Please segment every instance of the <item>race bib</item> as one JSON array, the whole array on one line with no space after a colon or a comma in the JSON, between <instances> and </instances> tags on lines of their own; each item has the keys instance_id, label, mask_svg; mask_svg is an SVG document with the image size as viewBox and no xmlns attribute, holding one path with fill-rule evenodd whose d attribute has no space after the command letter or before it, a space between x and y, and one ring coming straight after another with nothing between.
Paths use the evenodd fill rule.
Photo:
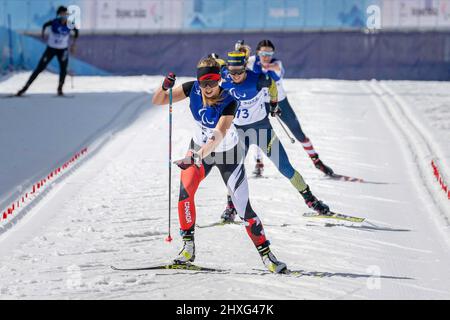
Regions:
<instances>
[{"instance_id":1,"label":"race bib","mask_svg":"<svg viewBox=\"0 0 450 320\"><path fill-rule=\"evenodd\" d=\"M247 100L240 100L240 104L238 109L235 115L234 123L239 126L251 124L259 121L264 119L267 115L267 111L265 107L265 102L267 94L267 90L262 90L253 99Z\"/></svg>"}]
</instances>

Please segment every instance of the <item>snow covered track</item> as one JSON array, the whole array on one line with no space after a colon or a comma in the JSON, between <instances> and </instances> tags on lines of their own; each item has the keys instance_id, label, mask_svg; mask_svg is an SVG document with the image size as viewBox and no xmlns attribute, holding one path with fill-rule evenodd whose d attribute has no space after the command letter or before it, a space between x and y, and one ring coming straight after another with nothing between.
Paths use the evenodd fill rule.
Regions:
<instances>
[{"instance_id":1,"label":"snow covered track","mask_svg":"<svg viewBox=\"0 0 450 320\"><path fill-rule=\"evenodd\" d=\"M314 192L336 211L367 218L369 223L361 225L334 224L303 218L302 214L308 210L288 181L281 177L272 164L266 161L266 179L249 179L252 204L266 226L266 231L276 255L302 276L278 276L261 272L262 264L243 227L238 225L196 229L197 265L230 270L226 273L210 273L176 270L123 272L111 270L110 265L125 267L145 267L168 261L178 253L180 238L174 231L174 241L170 244L164 242L167 229L167 108L152 107L130 118L129 125L112 135L98 152L56 186L15 226L0 238L0 298L155 299L285 299L450 298L448 271L450 264L450 250L443 234L437 231L435 207L418 182L414 160L409 152L404 152L403 138L394 139L397 130L385 121L384 108L366 82L356 82L321 80L289 80L286 84L290 101L300 118L304 129L325 161L338 173L385 184L355 183L328 179L316 170L300 146L290 144L275 121L272 121L295 166L302 173ZM226 190L217 171L213 171L201 186L196 199L199 226L217 221L225 204ZM187 148L193 123L186 102L174 105L174 159L183 156ZM130 91L137 86L155 87L161 79L103 79L112 88ZM97 90L89 78L79 78L76 85L85 90ZM179 171L174 169L172 197L177 200ZM177 230L177 220L174 215L172 229ZM177 212L175 202L172 211Z\"/></svg>"},{"instance_id":2,"label":"snow covered track","mask_svg":"<svg viewBox=\"0 0 450 320\"><path fill-rule=\"evenodd\" d=\"M424 187L429 196L430 215L434 215L436 210L442 218L437 221L438 228L442 230L445 236L450 237L450 207L448 199L439 189L434 180L433 170L430 169L430 163L435 161L440 164L445 168L449 168L447 160L444 154L441 150L441 146L435 142L434 137L427 131L416 117L412 113L406 102L385 83L371 82L370 86L377 97L384 105L384 109L390 119L396 128L402 134L402 139L406 144L414 160L416 170L411 170L412 172L416 171L419 179L417 182L418 188ZM445 181L445 171L442 172L443 178Z\"/></svg>"}]
</instances>

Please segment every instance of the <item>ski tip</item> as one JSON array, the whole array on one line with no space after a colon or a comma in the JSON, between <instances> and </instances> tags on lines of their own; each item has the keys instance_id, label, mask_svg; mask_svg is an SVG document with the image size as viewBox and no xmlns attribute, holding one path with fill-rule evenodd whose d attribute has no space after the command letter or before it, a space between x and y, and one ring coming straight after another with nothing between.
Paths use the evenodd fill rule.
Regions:
<instances>
[{"instance_id":1,"label":"ski tip","mask_svg":"<svg viewBox=\"0 0 450 320\"><path fill-rule=\"evenodd\" d=\"M186 264L170 263L166 264L164 263L162 264L145 267L123 268L119 268L112 266L110 266L112 270L119 271L145 271L168 270L182 270L186 271L209 272L226 273L228 270L213 268L200 266L192 264Z\"/></svg>"},{"instance_id":2,"label":"ski tip","mask_svg":"<svg viewBox=\"0 0 450 320\"><path fill-rule=\"evenodd\" d=\"M350 182L364 183L366 182L364 179L353 177L348 176L334 173L330 175L325 175L328 177L336 180Z\"/></svg>"},{"instance_id":3,"label":"ski tip","mask_svg":"<svg viewBox=\"0 0 450 320\"><path fill-rule=\"evenodd\" d=\"M269 177L265 175L257 175L253 174L253 175L248 176L248 179L262 180L263 179L269 179Z\"/></svg>"},{"instance_id":4,"label":"ski tip","mask_svg":"<svg viewBox=\"0 0 450 320\"><path fill-rule=\"evenodd\" d=\"M201 229L203 228L220 227L231 225L241 225L244 223L241 221L227 222L223 222L222 220L220 221L205 225L202 225L196 224L196 227Z\"/></svg>"},{"instance_id":5,"label":"ski tip","mask_svg":"<svg viewBox=\"0 0 450 320\"><path fill-rule=\"evenodd\" d=\"M323 215L319 214L316 212L307 212L303 214L304 217L309 218L328 219L333 220L344 221L354 223L363 223L366 219L364 218L346 215L341 213L331 212L331 215Z\"/></svg>"}]
</instances>

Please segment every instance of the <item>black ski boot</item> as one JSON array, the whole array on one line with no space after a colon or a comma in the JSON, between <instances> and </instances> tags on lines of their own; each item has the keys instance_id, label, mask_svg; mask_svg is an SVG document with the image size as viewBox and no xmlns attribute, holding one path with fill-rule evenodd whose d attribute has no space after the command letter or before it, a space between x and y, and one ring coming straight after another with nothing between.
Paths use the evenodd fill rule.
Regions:
<instances>
[{"instance_id":1,"label":"black ski boot","mask_svg":"<svg viewBox=\"0 0 450 320\"><path fill-rule=\"evenodd\" d=\"M237 212L232 201L232 199L228 194L227 199L227 206L222 215L221 218L222 223L234 223L235 219L237 215Z\"/></svg>"},{"instance_id":2,"label":"black ski boot","mask_svg":"<svg viewBox=\"0 0 450 320\"><path fill-rule=\"evenodd\" d=\"M224 223L234 223L237 212L235 208L227 206L227 207L224 211L221 217L221 221Z\"/></svg>"},{"instance_id":3,"label":"black ski boot","mask_svg":"<svg viewBox=\"0 0 450 320\"><path fill-rule=\"evenodd\" d=\"M319 156L316 156L311 158L316 168L321 171L326 175L328 176L332 176L334 175L334 171L329 167L325 165L324 164L319 158Z\"/></svg>"},{"instance_id":4,"label":"black ski boot","mask_svg":"<svg viewBox=\"0 0 450 320\"><path fill-rule=\"evenodd\" d=\"M262 160L257 160L257 162L254 169L253 174L257 177L261 177L264 171L264 162L263 164Z\"/></svg>"},{"instance_id":5,"label":"black ski boot","mask_svg":"<svg viewBox=\"0 0 450 320\"><path fill-rule=\"evenodd\" d=\"M319 200L314 196L310 190L309 185L305 190L300 192L300 193L304 199L307 206L312 209L318 213L322 215L331 215L330 209L328 205Z\"/></svg>"}]
</instances>

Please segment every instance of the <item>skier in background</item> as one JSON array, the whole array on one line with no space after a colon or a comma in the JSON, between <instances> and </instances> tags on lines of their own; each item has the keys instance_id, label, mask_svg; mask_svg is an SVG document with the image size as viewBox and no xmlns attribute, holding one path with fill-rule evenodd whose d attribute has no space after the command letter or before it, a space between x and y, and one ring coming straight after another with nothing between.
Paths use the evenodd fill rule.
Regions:
<instances>
[{"instance_id":1,"label":"skier in background","mask_svg":"<svg viewBox=\"0 0 450 320\"><path fill-rule=\"evenodd\" d=\"M25 94L28 89L41 72L45 70L47 66L56 55L60 66L59 82L57 92L58 96L64 96L63 90L69 62L69 47L71 32L74 31L74 40L70 48L70 52L74 54L76 40L79 35L78 29L69 27L68 22L68 9L64 6L60 6L57 10L57 16L56 18L45 23L42 28L42 39L45 39L45 31L47 27L51 27L49 36L47 42L47 47L38 65L23 88L16 94L19 97Z\"/></svg>"},{"instance_id":2,"label":"skier in background","mask_svg":"<svg viewBox=\"0 0 450 320\"><path fill-rule=\"evenodd\" d=\"M282 82L285 72L282 61L274 58L275 50L274 44L269 40L263 40L258 43L256 50L256 55L249 57L251 48L244 44L244 41L240 40L235 45L236 49L246 53L248 59L247 68L256 73L262 73L267 74L276 82L278 91L278 104L281 111L280 118L288 127L295 137L302 145L304 149L313 162L316 168L323 172L326 175L333 176L333 170L322 162L312 144L311 140L307 137L303 131L298 118L292 108L289 102ZM261 149L257 148L256 159L256 165L254 173L258 176L262 174L264 167Z\"/></svg>"},{"instance_id":3,"label":"skier in background","mask_svg":"<svg viewBox=\"0 0 450 320\"><path fill-rule=\"evenodd\" d=\"M225 90L220 85L221 77L219 64L214 58L208 57L200 61L197 68L197 80L185 83L173 89L173 103L189 98L189 106L196 125L194 134L190 144L190 150L185 158L175 162L182 170L181 174L180 191L178 210L180 229L184 244L179 254L173 261L177 264L185 264L195 261L195 246L194 239L196 216L196 209L194 200L196 192L200 184L207 176L213 167L217 167L232 199L239 216L245 223L246 230L259 253L265 266L270 272L283 273L287 271L286 264L277 260L271 251L269 242L266 238L262 222L253 210L249 200L249 193L247 177L245 171L243 155L240 151L239 138L233 123L237 106L236 100ZM174 87L176 76L171 72L165 79L161 87L157 89L153 97L153 105L164 105L169 103L169 95L168 90Z\"/></svg>"}]
</instances>

